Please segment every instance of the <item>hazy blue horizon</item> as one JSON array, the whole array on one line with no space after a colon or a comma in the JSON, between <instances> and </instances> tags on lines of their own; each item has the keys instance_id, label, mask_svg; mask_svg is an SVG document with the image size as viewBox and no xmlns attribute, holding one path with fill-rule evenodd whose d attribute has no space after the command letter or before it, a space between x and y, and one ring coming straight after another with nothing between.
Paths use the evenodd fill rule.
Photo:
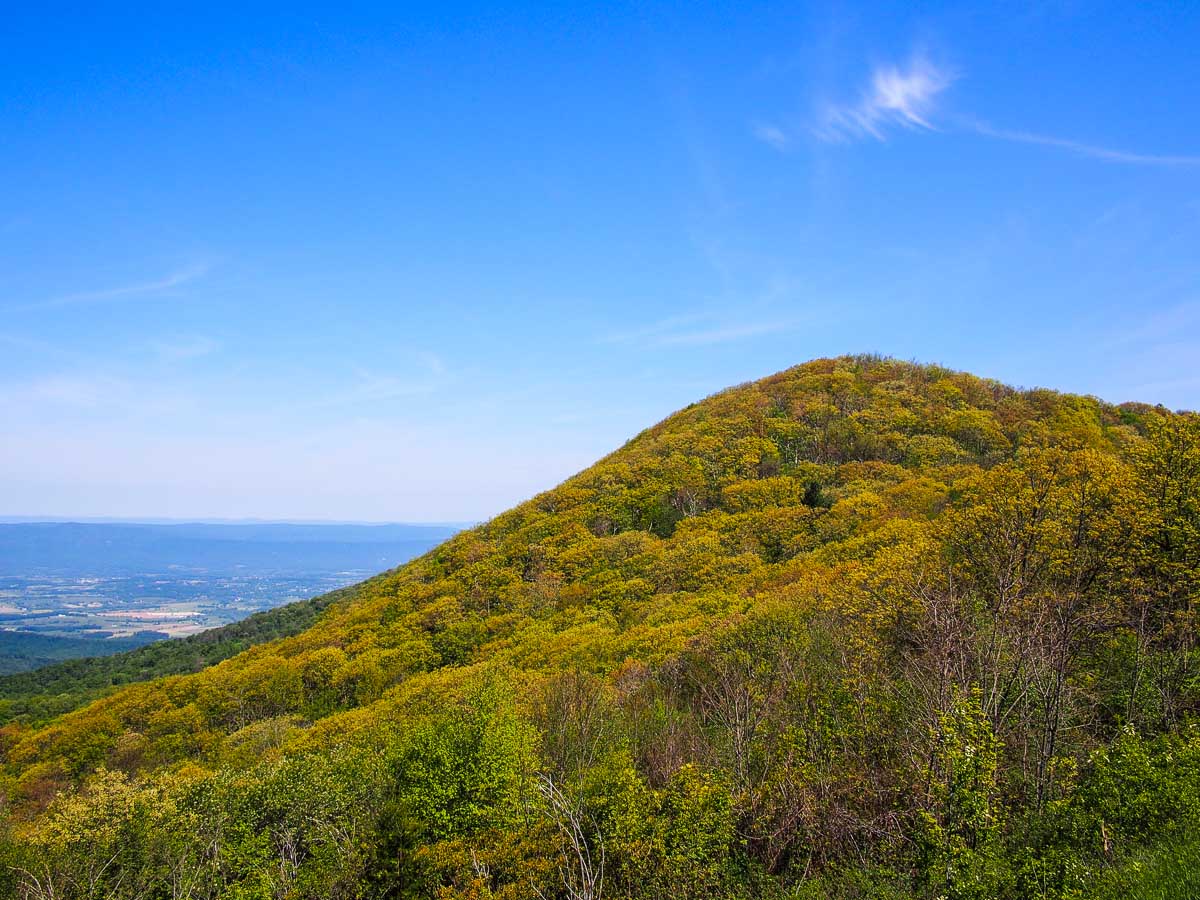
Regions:
<instances>
[{"instance_id":1,"label":"hazy blue horizon","mask_svg":"<svg viewBox=\"0 0 1200 900\"><path fill-rule=\"evenodd\" d=\"M434 521L338 520L332 519L274 519L253 517L237 518L189 518L118 516L27 515L0 515L0 524L102 524L163 526L176 525L284 525L288 526L371 527L405 526L418 527L449 527L466 528L478 524L478 520L461 522L447 521Z\"/></svg>"}]
</instances>

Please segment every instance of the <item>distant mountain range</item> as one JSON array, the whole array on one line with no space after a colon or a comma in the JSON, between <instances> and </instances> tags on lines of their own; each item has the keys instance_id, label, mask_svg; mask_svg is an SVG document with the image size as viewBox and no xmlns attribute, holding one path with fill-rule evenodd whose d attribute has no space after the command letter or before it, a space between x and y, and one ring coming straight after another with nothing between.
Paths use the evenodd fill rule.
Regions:
<instances>
[{"instance_id":1,"label":"distant mountain range","mask_svg":"<svg viewBox=\"0 0 1200 900\"><path fill-rule=\"evenodd\" d=\"M50 574L64 576L107 576L188 571L221 574L255 573L300 575L345 570L376 571L406 560L459 531L459 525L391 524L386 525L290 523L174 523L26 522L0 524L0 575Z\"/></svg>"}]
</instances>

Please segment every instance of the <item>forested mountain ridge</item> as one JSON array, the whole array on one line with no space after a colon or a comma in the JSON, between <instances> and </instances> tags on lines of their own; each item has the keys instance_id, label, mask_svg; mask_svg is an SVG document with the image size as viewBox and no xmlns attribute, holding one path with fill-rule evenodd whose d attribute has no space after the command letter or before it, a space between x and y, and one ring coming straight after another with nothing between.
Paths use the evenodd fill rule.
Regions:
<instances>
[{"instance_id":1,"label":"forested mountain ridge","mask_svg":"<svg viewBox=\"0 0 1200 900\"><path fill-rule=\"evenodd\" d=\"M1186 826L1200 813L1200 753L1195 606L1200 587L1200 423L1195 415L1003 385L954 371L869 357L816 360L685 408L579 475L396 570L362 583L304 633L255 647L202 672L131 686L40 728L0 728L9 828L4 844L10 893L28 897L1077 897L1194 887L1200 844Z\"/></svg>"},{"instance_id":2,"label":"forested mountain ridge","mask_svg":"<svg viewBox=\"0 0 1200 900\"><path fill-rule=\"evenodd\" d=\"M127 638L73 638L12 630L0 629L0 684L6 678L15 676L63 661L90 655L121 654L160 639L164 636L157 632L143 632Z\"/></svg>"}]
</instances>

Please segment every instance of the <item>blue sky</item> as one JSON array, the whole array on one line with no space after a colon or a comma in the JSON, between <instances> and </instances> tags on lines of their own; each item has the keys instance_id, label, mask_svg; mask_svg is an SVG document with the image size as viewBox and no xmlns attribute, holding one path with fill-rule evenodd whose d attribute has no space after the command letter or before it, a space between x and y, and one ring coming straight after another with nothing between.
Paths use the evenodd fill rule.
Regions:
<instances>
[{"instance_id":1,"label":"blue sky","mask_svg":"<svg viewBox=\"0 0 1200 900\"><path fill-rule=\"evenodd\" d=\"M944 364L1011 382L1196 408L1200 392L1200 3L1009 3L986 5L835 4L345 5L343 9L206 4L186 13L148 6L10 9L0 46L0 514L430 520L483 519L576 471L675 409L716 390L817 357L865 350Z\"/></svg>"}]
</instances>

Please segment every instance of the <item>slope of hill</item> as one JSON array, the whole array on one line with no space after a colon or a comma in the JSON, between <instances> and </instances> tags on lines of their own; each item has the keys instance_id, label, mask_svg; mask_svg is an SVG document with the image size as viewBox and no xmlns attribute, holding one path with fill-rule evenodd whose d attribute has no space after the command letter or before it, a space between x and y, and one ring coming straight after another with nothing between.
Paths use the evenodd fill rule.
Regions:
<instances>
[{"instance_id":1,"label":"slope of hill","mask_svg":"<svg viewBox=\"0 0 1200 900\"><path fill-rule=\"evenodd\" d=\"M1200 813L1200 699L1195 612L1200 585L1200 425L1196 416L1039 390L1023 391L939 368L857 356L809 363L689 406L574 478L400 568L358 585L302 634L257 646L201 672L130 686L39 728L0 728L9 829L2 848L10 893L27 897L1040 897L1197 895L1199 844L1189 825Z\"/></svg>"}]
</instances>

